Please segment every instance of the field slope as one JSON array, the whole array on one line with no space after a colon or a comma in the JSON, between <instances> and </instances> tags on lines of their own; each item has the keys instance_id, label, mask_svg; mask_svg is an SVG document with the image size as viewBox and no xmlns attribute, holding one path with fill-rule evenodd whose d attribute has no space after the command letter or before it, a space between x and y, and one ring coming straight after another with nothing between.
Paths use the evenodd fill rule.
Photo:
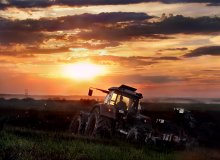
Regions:
<instances>
[{"instance_id":1,"label":"field slope","mask_svg":"<svg viewBox=\"0 0 220 160\"><path fill-rule=\"evenodd\" d=\"M146 160L155 160L194 159L218 159L218 152L213 150L208 151L204 152L201 148L193 151L169 151L169 152L154 150L146 146L135 146L122 141L114 140L116 139L111 140L89 139L85 137L78 137L62 132L53 132L34 130L29 129L25 128L14 127L10 127L6 126L4 130L0 132L0 159L20 160L43 159L48 160L52 159L57 160L74 160L72 159L81 160Z\"/></svg>"},{"instance_id":2,"label":"field slope","mask_svg":"<svg viewBox=\"0 0 220 160\"><path fill-rule=\"evenodd\" d=\"M102 141L98 139L90 139L83 137L75 137L69 134L65 133L58 133L42 131L37 131L21 128L16 128L8 127L0 132L0 155L1 159L14 159L18 160L35 159L58 159L62 160L75 159L87 159L100 160L104 159L109 160L127 160L132 159L143 160L147 159L152 160L162 160L175 159L175 153L172 152L168 153L161 153L157 151L150 150L145 147L141 147L133 146L124 142L120 142L116 140L106 140Z\"/></svg>"}]
</instances>

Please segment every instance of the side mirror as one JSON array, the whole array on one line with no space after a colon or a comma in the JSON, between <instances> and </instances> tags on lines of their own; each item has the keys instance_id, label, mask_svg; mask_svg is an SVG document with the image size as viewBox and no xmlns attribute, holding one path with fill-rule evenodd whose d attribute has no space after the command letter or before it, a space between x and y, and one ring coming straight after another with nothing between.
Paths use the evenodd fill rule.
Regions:
<instances>
[{"instance_id":1,"label":"side mirror","mask_svg":"<svg viewBox=\"0 0 220 160\"><path fill-rule=\"evenodd\" d=\"M88 96L92 96L93 92L93 90L91 89L89 89Z\"/></svg>"}]
</instances>

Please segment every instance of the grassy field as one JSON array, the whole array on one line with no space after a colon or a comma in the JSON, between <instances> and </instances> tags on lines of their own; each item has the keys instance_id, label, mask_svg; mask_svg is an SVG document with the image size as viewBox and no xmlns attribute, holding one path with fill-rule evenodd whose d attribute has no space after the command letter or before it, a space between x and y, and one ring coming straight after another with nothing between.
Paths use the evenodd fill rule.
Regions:
<instances>
[{"instance_id":1,"label":"grassy field","mask_svg":"<svg viewBox=\"0 0 220 160\"><path fill-rule=\"evenodd\" d=\"M64 100L40 100L26 99L22 100L14 99L8 100L0 99L0 120L5 122L4 129L0 133L0 160L32 160L30 159L48 160L52 159L57 160L106 160L130 160L190 160L220 160L220 149L218 149L217 145L210 145L216 148L196 148L192 150L173 150L166 151L150 146L135 146L128 143L123 140L112 139L108 140L92 139L72 135L66 132L70 123L72 116L81 110L89 111L96 101L90 100L68 101ZM205 121L212 120L216 124L220 124L220 116L219 105L189 104L171 104L149 103L143 103L143 113L148 116L154 119L159 117L166 118L172 117L171 111L173 107L183 107L193 109L197 115L198 111L199 118ZM219 135L214 137L214 142L209 139L211 144L219 144ZM217 128L216 136L220 133Z\"/></svg>"},{"instance_id":2,"label":"grassy field","mask_svg":"<svg viewBox=\"0 0 220 160\"><path fill-rule=\"evenodd\" d=\"M145 147L136 147L121 141L114 140L108 141L110 140L89 139L84 137L75 137L67 133L56 132L58 133L33 130L18 128L6 127L0 134L0 143L1 147L0 150L0 157L3 159L17 159L21 160L32 159L60 159L64 160L73 159L90 159L99 160L103 159L112 160L135 159L140 160L144 159L161 160L175 159L175 153L172 152L168 153L161 153L156 151L150 150Z\"/></svg>"},{"instance_id":3,"label":"grassy field","mask_svg":"<svg viewBox=\"0 0 220 160\"><path fill-rule=\"evenodd\" d=\"M157 150L153 149L148 146L135 146L128 143L124 141L119 141L114 139L110 140L90 139L83 137L74 136L64 132L54 132L35 130L24 128L16 127L12 127L6 126L0 133L0 159L5 160L21 160L42 159L48 160L52 159L57 160L74 160L72 159L81 160L137 160L173 160L177 159L182 160L191 160L220 159L218 150L210 149L196 149L188 151L167 151Z\"/></svg>"}]
</instances>

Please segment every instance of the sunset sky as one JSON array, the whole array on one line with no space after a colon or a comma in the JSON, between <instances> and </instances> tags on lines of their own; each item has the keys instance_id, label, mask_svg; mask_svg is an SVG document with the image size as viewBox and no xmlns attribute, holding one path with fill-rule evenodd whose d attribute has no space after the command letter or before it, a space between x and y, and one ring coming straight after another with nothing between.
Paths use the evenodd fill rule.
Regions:
<instances>
[{"instance_id":1,"label":"sunset sky","mask_svg":"<svg viewBox=\"0 0 220 160\"><path fill-rule=\"evenodd\" d=\"M29 89L29 94L38 95L86 95L90 86L106 89L110 87L125 84L135 87L146 97L193 97L220 98L220 0L214 0L48 0L0 0L0 93L17 94L23 94L25 89Z\"/></svg>"}]
</instances>

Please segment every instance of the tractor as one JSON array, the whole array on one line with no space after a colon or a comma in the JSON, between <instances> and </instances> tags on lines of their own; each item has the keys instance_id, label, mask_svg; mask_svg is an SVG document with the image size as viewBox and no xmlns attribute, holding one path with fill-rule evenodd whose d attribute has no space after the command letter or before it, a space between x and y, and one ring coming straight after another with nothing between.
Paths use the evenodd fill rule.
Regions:
<instances>
[{"instance_id":1,"label":"tractor","mask_svg":"<svg viewBox=\"0 0 220 160\"><path fill-rule=\"evenodd\" d=\"M152 130L151 119L148 117L140 114L141 107L140 105L140 101L143 97L141 93L137 93L135 88L126 85L122 85L118 87L112 87L107 90L96 88L89 88L88 96L92 96L94 89L105 93L106 95L103 103L95 104L89 113L85 112L81 112L73 118L69 128L71 133L84 135L94 137L98 136L99 137L110 137L115 135L119 135L125 137L129 141L133 142L144 143L146 137Z\"/></svg>"}]
</instances>

